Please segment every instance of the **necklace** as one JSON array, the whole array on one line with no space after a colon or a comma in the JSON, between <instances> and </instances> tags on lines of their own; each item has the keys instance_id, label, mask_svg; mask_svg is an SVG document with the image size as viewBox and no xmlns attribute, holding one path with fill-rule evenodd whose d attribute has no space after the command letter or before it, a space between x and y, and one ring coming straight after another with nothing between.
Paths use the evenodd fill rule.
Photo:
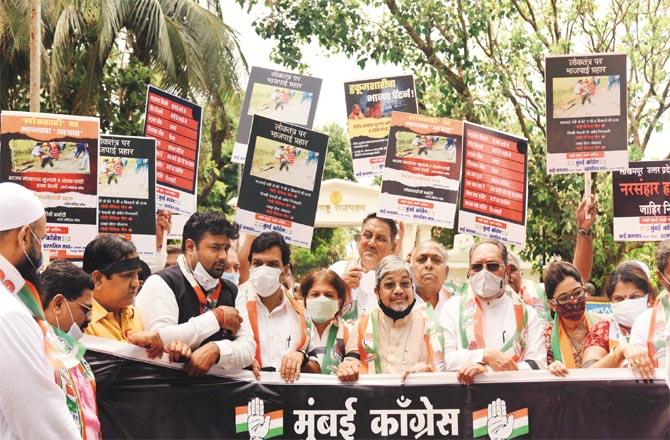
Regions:
<instances>
[{"instance_id":1,"label":"necklace","mask_svg":"<svg viewBox=\"0 0 670 440\"><path fill-rule=\"evenodd\" d=\"M584 342L584 338L581 338L580 342L575 341L572 335L579 333L580 335L584 336L581 330L583 326L584 322L582 321L572 332L572 334L566 330L566 334L570 342L571 348L575 362L575 365L579 368L581 368Z\"/></svg>"}]
</instances>

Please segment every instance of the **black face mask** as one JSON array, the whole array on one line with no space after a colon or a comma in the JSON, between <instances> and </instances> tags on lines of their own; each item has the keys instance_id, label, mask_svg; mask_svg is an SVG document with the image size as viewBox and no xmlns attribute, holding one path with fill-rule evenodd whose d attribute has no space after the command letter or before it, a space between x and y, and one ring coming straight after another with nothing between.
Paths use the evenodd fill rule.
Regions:
<instances>
[{"instance_id":1,"label":"black face mask","mask_svg":"<svg viewBox=\"0 0 670 440\"><path fill-rule=\"evenodd\" d=\"M413 302L407 307L402 311L397 311L390 308L384 305L380 299L378 302L379 306L383 313L387 316L395 321L403 318L407 316L412 310L416 302L416 297Z\"/></svg>"}]
</instances>

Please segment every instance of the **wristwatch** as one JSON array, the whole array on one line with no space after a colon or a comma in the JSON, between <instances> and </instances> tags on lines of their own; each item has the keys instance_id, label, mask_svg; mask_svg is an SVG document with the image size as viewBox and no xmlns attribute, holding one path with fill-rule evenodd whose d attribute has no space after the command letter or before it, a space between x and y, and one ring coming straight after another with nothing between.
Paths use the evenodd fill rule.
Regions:
<instances>
[{"instance_id":1,"label":"wristwatch","mask_svg":"<svg viewBox=\"0 0 670 440\"><path fill-rule=\"evenodd\" d=\"M304 357L302 363L301 362L301 367L304 367L307 363L309 361L309 357L308 353L304 350L298 350L299 352L303 354Z\"/></svg>"},{"instance_id":2,"label":"wristwatch","mask_svg":"<svg viewBox=\"0 0 670 440\"><path fill-rule=\"evenodd\" d=\"M583 229L578 229L578 233L583 236L587 237L592 236L592 230L590 229L587 230Z\"/></svg>"}]
</instances>

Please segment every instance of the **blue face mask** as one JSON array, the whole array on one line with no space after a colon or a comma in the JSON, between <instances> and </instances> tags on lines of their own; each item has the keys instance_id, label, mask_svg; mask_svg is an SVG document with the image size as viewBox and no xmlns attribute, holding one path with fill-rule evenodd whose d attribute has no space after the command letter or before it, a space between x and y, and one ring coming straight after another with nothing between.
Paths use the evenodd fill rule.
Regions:
<instances>
[{"instance_id":1,"label":"blue face mask","mask_svg":"<svg viewBox=\"0 0 670 440\"><path fill-rule=\"evenodd\" d=\"M235 272L223 272L221 276L221 279L225 279L230 281L237 285L239 284L239 277L240 277L239 273Z\"/></svg>"}]
</instances>

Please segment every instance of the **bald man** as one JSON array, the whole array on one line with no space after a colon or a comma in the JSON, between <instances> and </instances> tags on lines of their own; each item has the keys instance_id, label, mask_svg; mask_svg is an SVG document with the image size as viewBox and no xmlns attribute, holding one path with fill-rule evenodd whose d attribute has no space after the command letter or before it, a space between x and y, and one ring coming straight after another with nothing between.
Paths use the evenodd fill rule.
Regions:
<instances>
[{"instance_id":1,"label":"bald man","mask_svg":"<svg viewBox=\"0 0 670 440\"><path fill-rule=\"evenodd\" d=\"M447 262L447 252L441 244L432 240L428 240L423 242L416 247L411 255L411 266L416 286L417 299L417 303L425 302L431 306L438 318L442 311L444 304L452 297L452 293L443 285L448 275L449 269Z\"/></svg>"}]
</instances>

